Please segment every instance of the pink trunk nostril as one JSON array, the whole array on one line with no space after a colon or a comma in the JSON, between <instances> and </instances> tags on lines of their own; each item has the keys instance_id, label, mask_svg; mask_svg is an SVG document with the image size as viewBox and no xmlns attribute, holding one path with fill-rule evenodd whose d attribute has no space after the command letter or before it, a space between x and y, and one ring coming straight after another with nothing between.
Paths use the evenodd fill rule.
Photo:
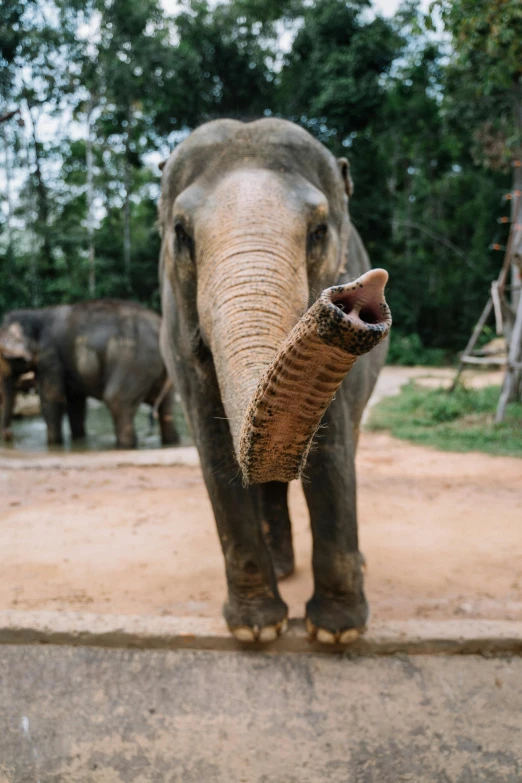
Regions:
<instances>
[{"instance_id":1,"label":"pink trunk nostril","mask_svg":"<svg viewBox=\"0 0 522 783\"><path fill-rule=\"evenodd\" d=\"M351 291L347 294L343 294L338 296L333 296L332 299L333 304L343 312L347 315L352 312L354 305L354 297Z\"/></svg>"},{"instance_id":2,"label":"pink trunk nostril","mask_svg":"<svg viewBox=\"0 0 522 783\"><path fill-rule=\"evenodd\" d=\"M379 323L382 319L380 314L377 310L370 306L364 306L359 312L359 318L364 322L370 324L375 324Z\"/></svg>"},{"instance_id":3,"label":"pink trunk nostril","mask_svg":"<svg viewBox=\"0 0 522 783\"><path fill-rule=\"evenodd\" d=\"M374 325L386 323L389 318L389 310L385 307L384 288L387 281L387 274L384 270L376 269L365 274L355 283L327 290L326 299L330 298L331 303L347 316L351 314L365 324Z\"/></svg>"},{"instance_id":4,"label":"pink trunk nostril","mask_svg":"<svg viewBox=\"0 0 522 783\"><path fill-rule=\"evenodd\" d=\"M332 303L346 315L353 313L362 321L369 324L376 324L384 320L377 304L376 303L364 304L357 298L357 292L351 292L339 297L332 297Z\"/></svg>"}]
</instances>

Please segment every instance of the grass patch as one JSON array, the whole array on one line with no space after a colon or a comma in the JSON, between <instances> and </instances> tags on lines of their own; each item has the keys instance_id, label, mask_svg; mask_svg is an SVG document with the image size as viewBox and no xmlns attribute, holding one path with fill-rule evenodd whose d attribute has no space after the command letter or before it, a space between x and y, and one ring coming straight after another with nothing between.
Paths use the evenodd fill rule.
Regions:
<instances>
[{"instance_id":1,"label":"grass patch","mask_svg":"<svg viewBox=\"0 0 522 783\"><path fill-rule=\"evenodd\" d=\"M500 424L495 424L494 417L500 393L499 386L491 386L481 389L467 389L461 386L451 393L443 389L427 389L410 382L397 396L386 398L371 411L368 428L374 430L387 430L395 437L434 447L440 450L460 452L479 451L494 455L522 457L522 403L513 403L507 406L505 420Z\"/></svg>"}]
</instances>

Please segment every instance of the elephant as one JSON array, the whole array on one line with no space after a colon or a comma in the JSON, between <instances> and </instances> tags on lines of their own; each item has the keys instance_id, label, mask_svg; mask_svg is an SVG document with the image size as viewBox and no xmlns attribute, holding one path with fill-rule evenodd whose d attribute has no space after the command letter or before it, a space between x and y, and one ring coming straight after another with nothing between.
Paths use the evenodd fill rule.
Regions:
<instances>
[{"instance_id":1,"label":"elephant","mask_svg":"<svg viewBox=\"0 0 522 783\"><path fill-rule=\"evenodd\" d=\"M170 376L177 387L196 444L224 555L228 593L223 613L231 633L242 642L270 642L286 630L288 609L279 592L278 581L294 571L291 523L287 504L288 482L300 476L310 515L313 546L314 593L306 605L306 625L311 638L329 644L352 642L365 628L369 612L363 584L363 555L359 552L356 507L355 454L363 411L385 360L391 316L383 294L387 272L371 268L364 246L349 216L348 206L353 188L348 160L338 160L303 128L283 119L265 118L251 122L223 119L203 124L177 146L163 165L158 215L162 240L159 263L162 305L161 350Z\"/></svg>"},{"instance_id":2,"label":"elephant","mask_svg":"<svg viewBox=\"0 0 522 783\"><path fill-rule=\"evenodd\" d=\"M73 304L10 311L5 315L0 330L0 378L3 393L2 432L5 441L13 438L10 427L18 377L31 369L35 370L42 411L47 427L47 440L50 445L63 443L62 424L63 414L67 412L72 438L76 440L85 437L86 400L90 397L104 401L112 414L118 448L135 448L137 443L133 419L141 402L157 407L162 444L175 445L179 440L172 413L174 392L159 350L160 316L135 302L102 299Z\"/></svg>"}]
</instances>

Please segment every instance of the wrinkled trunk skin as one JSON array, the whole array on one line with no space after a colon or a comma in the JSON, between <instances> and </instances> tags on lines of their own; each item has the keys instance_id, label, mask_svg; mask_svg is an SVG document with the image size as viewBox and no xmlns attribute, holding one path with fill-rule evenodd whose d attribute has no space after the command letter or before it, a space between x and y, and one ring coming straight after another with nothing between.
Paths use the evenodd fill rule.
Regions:
<instances>
[{"instance_id":1,"label":"wrinkled trunk skin","mask_svg":"<svg viewBox=\"0 0 522 783\"><path fill-rule=\"evenodd\" d=\"M222 399L232 435L236 457L239 453L241 432L246 410L262 376L306 308L308 301L308 285L302 257L305 242L295 235L300 228L297 218L274 191L273 181L265 185L266 173L257 171L230 178L219 193L221 208L205 227L205 236L201 238L202 272L198 281L198 309L201 328L212 352ZM261 201L259 193L268 190L269 196Z\"/></svg>"},{"instance_id":2,"label":"wrinkled trunk skin","mask_svg":"<svg viewBox=\"0 0 522 783\"><path fill-rule=\"evenodd\" d=\"M350 284L327 289L296 325L262 378L248 408L240 438L239 461L245 483L262 483L268 481L288 482L300 476L306 462L312 441L323 415L344 378L351 369L358 357L368 352L388 335L391 324L390 312L382 294L388 275L383 269L373 269Z\"/></svg>"}]
</instances>

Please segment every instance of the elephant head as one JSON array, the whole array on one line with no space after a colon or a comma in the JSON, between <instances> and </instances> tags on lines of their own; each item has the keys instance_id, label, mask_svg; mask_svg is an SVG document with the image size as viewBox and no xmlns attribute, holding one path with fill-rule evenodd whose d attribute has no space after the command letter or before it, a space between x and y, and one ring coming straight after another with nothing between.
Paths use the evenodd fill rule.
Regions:
<instances>
[{"instance_id":1,"label":"elephant head","mask_svg":"<svg viewBox=\"0 0 522 783\"><path fill-rule=\"evenodd\" d=\"M347 206L351 185L347 160L338 161L304 130L284 120L266 119L247 124L225 119L204 125L178 146L164 166L159 214L162 234L162 268L171 285L177 307L183 311L192 344L201 343L211 354L237 457L245 482L288 481L300 474L312 440L324 412L357 356L370 350L387 335L392 321L382 292L388 276L384 270L372 270L347 285L334 286L350 257L346 257L351 228Z\"/></svg>"},{"instance_id":2,"label":"elephant head","mask_svg":"<svg viewBox=\"0 0 522 783\"><path fill-rule=\"evenodd\" d=\"M33 363L35 356L30 346L29 341L21 325L17 320L7 321L0 327L0 356L5 360L21 360L28 363Z\"/></svg>"}]
</instances>

